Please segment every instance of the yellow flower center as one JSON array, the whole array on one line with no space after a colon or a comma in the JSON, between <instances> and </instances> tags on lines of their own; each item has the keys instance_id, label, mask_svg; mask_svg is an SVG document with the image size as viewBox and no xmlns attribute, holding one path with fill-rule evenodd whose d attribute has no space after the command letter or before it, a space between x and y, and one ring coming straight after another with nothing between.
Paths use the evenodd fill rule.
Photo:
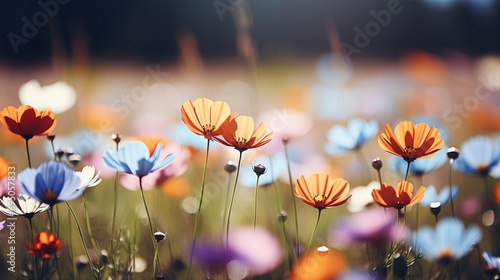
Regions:
<instances>
[{"instance_id":1,"label":"yellow flower center","mask_svg":"<svg viewBox=\"0 0 500 280\"><path fill-rule=\"evenodd\" d=\"M248 140L242 137L238 137L237 136L236 141L239 146L241 146L245 145L245 144L247 141Z\"/></svg>"},{"instance_id":2,"label":"yellow flower center","mask_svg":"<svg viewBox=\"0 0 500 280\"><path fill-rule=\"evenodd\" d=\"M412 146L406 146L403 150L404 153L410 155L417 149Z\"/></svg>"},{"instance_id":3,"label":"yellow flower center","mask_svg":"<svg viewBox=\"0 0 500 280\"><path fill-rule=\"evenodd\" d=\"M313 200L317 203L321 203L324 202L325 198L326 198L325 196L321 194L318 194L313 196Z\"/></svg>"},{"instance_id":4,"label":"yellow flower center","mask_svg":"<svg viewBox=\"0 0 500 280\"><path fill-rule=\"evenodd\" d=\"M206 125L202 125L202 127L203 131L207 133L209 132L213 132L215 130L215 126L210 124L204 124Z\"/></svg>"}]
</instances>

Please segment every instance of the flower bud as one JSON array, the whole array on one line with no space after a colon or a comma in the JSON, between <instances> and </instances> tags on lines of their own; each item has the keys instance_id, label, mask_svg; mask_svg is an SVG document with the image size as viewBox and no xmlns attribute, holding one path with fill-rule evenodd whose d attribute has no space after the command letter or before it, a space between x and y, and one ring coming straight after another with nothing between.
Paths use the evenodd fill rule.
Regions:
<instances>
[{"instance_id":1,"label":"flower bud","mask_svg":"<svg viewBox=\"0 0 500 280\"><path fill-rule=\"evenodd\" d=\"M166 234L162 232L158 231L157 230L154 234L154 237L155 239L158 243L164 240L166 236Z\"/></svg>"},{"instance_id":2,"label":"flower bud","mask_svg":"<svg viewBox=\"0 0 500 280\"><path fill-rule=\"evenodd\" d=\"M229 161L225 164L224 169L225 171L230 174L234 172L235 170L236 172L237 167L234 163L233 161Z\"/></svg>"},{"instance_id":3,"label":"flower bud","mask_svg":"<svg viewBox=\"0 0 500 280\"><path fill-rule=\"evenodd\" d=\"M433 215L437 217L440 214L441 210L441 203L439 202L432 202L431 204L430 202L429 208L430 206L430 211Z\"/></svg>"},{"instance_id":4,"label":"flower bud","mask_svg":"<svg viewBox=\"0 0 500 280\"><path fill-rule=\"evenodd\" d=\"M383 163L381 159L378 157L376 157L372 162L372 166L374 169L379 171L383 167Z\"/></svg>"},{"instance_id":5,"label":"flower bud","mask_svg":"<svg viewBox=\"0 0 500 280\"><path fill-rule=\"evenodd\" d=\"M278 220L281 222L285 222L287 219L287 213L285 211L281 211L278 215Z\"/></svg>"},{"instance_id":6,"label":"flower bud","mask_svg":"<svg viewBox=\"0 0 500 280\"><path fill-rule=\"evenodd\" d=\"M55 134L51 133L52 134L49 134L46 136L48 140L52 142L55 138Z\"/></svg>"},{"instance_id":7,"label":"flower bud","mask_svg":"<svg viewBox=\"0 0 500 280\"><path fill-rule=\"evenodd\" d=\"M256 175L259 176L260 176L266 173L267 169L264 165L260 164L258 164L252 167L252 168Z\"/></svg>"},{"instance_id":8,"label":"flower bud","mask_svg":"<svg viewBox=\"0 0 500 280\"><path fill-rule=\"evenodd\" d=\"M460 150L454 147L449 147L447 151L447 155L449 159L454 160L458 159L458 158L460 154Z\"/></svg>"},{"instance_id":9,"label":"flower bud","mask_svg":"<svg viewBox=\"0 0 500 280\"><path fill-rule=\"evenodd\" d=\"M113 141L117 144L121 141L121 138L119 134L112 134L111 137Z\"/></svg>"}]
</instances>

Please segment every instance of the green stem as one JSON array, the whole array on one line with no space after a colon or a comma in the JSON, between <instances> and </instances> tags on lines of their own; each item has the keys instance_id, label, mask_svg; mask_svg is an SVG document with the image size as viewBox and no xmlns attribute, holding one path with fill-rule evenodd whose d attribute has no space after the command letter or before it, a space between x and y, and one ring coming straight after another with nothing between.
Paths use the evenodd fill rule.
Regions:
<instances>
[{"instance_id":1,"label":"green stem","mask_svg":"<svg viewBox=\"0 0 500 280\"><path fill-rule=\"evenodd\" d=\"M94 237L93 236L90 224L90 219L88 211L88 205L85 193L84 191L83 196L83 202L84 206L85 218L86 223L87 233L91 241L92 246L97 258L97 266L100 267L100 249Z\"/></svg>"},{"instance_id":2,"label":"green stem","mask_svg":"<svg viewBox=\"0 0 500 280\"><path fill-rule=\"evenodd\" d=\"M221 240L223 237L223 233L226 226L225 221L226 223L225 217L227 216L229 199L230 195L231 185L231 173L228 173L228 178L226 190L225 200L224 207L223 216L222 221L223 219L221 234Z\"/></svg>"},{"instance_id":3,"label":"green stem","mask_svg":"<svg viewBox=\"0 0 500 280\"><path fill-rule=\"evenodd\" d=\"M155 251L153 266L152 279L154 280L156 277L156 269L158 258L158 245L154 236L154 232L152 222L151 216L145 199L144 192L142 184L142 177L139 177L139 182L141 197L144 205L148 220L152 241L153 247Z\"/></svg>"},{"instance_id":4,"label":"green stem","mask_svg":"<svg viewBox=\"0 0 500 280\"><path fill-rule=\"evenodd\" d=\"M243 151L239 151L239 158L236 173L235 181L233 187L229 206L228 210L228 214L226 224L226 250L228 250L229 246L229 229L230 221L234 199L237 184L239 175L242 156Z\"/></svg>"},{"instance_id":5,"label":"green stem","mask_svg":"<svg viewBox=\"0 0 500 280\"><path fill-rule=\"evenodd\" d=\"M255 187L254 204L254 211L253 228L255 232L256 223L257 219L257 211L258 201L258 197L259 181L260 175L257 175L256 183Z\"/></svg>"},{"instance_id":6,"label":"green stem","mask_svg":"<svg viewBox=\"0 0 500 280\"><path fill-rule=\"evenodd\" d=\"M289 181L290 188L292 199L292 201L294 212L295 229L296 233L296 254L298 257L299 253L299 249L300 245L299 244L300 240L299 236L298 215L296 203L296 199L294 193L293 182L291 173L291 169L288 151L287 144L288 141L283 141L286 159Z\"/></svg>"},{"instance_id":7,"label":"green stem","mask_svg":"<svg viewBox=\"0 0 500 280\"><path fill-rule=\"evenodd\" d=\"M115 172L113 187L113 194L114 192L113 199L113 206L112 219L111 240L111 258L112 264L114 268L116 267L115 252L115 243L117 240L115 235L116 225L117 200L117 184L118 172ZM113 269L113 277L117 277L116 273L116 269Z\"/></svg>"},{"instance_id":8,"label":"green stem","mask_svg":"<svg viewBox=\"0 0 500 280\"><path fill-rule=\"evenodd\" d=\"M68 216L67 214L68 222L68 247L70 258L73 260L75 260L74 255L72 237L72 229L70 213L69 208L68 211ZM76 263L77 262L73 261L73 279L77 279L77 270Z\"/></svg>"},{"instance_id":9,"label":"green stem","mask_svg":"<svg viewBox=\"0 0 500 280\"><path fill-rule=\"evenodd\" d=\"M78 231L82 244L83 248L87 258L92 271L94 275L95 279L99 279L98 269L96 269L91 258L86 245L81 228L80 224L78 220L74 211L68 201L66 201L66 204L72 215L75 222L77 226Z\"/></svg>"},{"instance_id":10,"label":"green stem","mask_svg":"<svg viewBox=\"0 0 500 280\"><path fill-rule=\"evenodd\" d=\"M321 211L323 210L318 208L318 213L315 225L310 238L307 249L307 253L309 253L313 241L318 227L321 215Z\"/></svg>"},{"instance_id":11,"label":"green stem","mask_svg":"<svg viewBox=\"0 0 500 280\"><path fill-rule=\"evenodd\" d=\"M25 146L27 154L28 165L30 169L32 167L31 162L30 154L29 149L28 141L30 140L26 139L25 142Z\"/></svg>"},{"instance_id":12,"label":"green stem","mask_svg":"<svg viewBox=\"0 0 500 280\"><path fill-rule=\"evenodd\" d=\"M454 207L452 191L452 165L454 161L453 159L450 159L449 164L449 188L450 192L449 196L451 208L452 215L453 219L455 216Z\"/></svg>"},{"instance_id":13,"label":"green stem","mask_svg":"<svg viewBox=\"0 0 500 280\"><path fill-rule=\"evenodd\" d=\"M36 275L38 275L37 269L38 265L37 262L36 257L34 254L32 257L33 263L34 275L32 275L36 280ZM34 234L32 222L32 218L30 217L31 218L27 218L29 222L31 237L31 244L35 245L34 244Z\"/></svg>"},{"instance_id":14,"label":"green stem","mask_svg":"<svg viewBox=\"0 0 500 280\"><path fill-rule=\"evenodd\" d=\"M411 162L409 161L407 161L408 165L407 163L406 173L405 171L405 176L404 180L407 181L408 176Z\"/></svg>"},{"instance_id":15,"label":"green stem","mask_svg":"<svg viewBox=\"0 0 500 280\"><path fill-rule=\"evenodd\" d=\"M209 156L209 152L210 140L207 139L206 152L204 165L202 177L201 186L200 196L198 208L195 219L195 222L193 230L193 240L191 246L190 254L186 279L189 279L191 271L192 263L193 256L196 242L198 228L202 205L203 201L205 186L206 176Z\"/></svg>"}]
</instances>

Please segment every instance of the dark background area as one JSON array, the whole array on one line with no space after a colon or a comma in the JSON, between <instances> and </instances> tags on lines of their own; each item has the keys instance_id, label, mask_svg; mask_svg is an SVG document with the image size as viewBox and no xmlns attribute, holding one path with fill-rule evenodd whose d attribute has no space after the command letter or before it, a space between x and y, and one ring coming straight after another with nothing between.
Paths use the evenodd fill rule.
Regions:
<instances>
[{"instance_id":1,"label":"dark background area","mask_svg":"<svg viewBox=\"0 0 500 280\"><path fill-rule=\"evenodd\" d=\"M43 10L38 2L25 0L13 1L1 0L0 5L0 60L7 64L27 65L49 61L55 42L60 42L57 50L70 54L77 33L86 38L91 59L100 61L131 60L147 61L172 60L178 56L177 37L185 31L191 31L197 38L200 51L204 58L236 56L236 30L231 10L224 12L221 20L214 5L240 3L236 0L181 0L174 1L158 0L105 1L91 0L71 0L66 4L58 4L59 10L46 26L40 27L37 35L30 39L28 43L19 45L19 53L15 53L7 36L11 32L22 36L23 16L33 23L33 14ZM453 49L473 56L500 52L500 1L496 1L489 9L478 9L465 2L474 0L461 0L448 7L435 8L419 0L399 0L403 12L392 16L390 24L382 29L363 50L362 56L394 56L416 48L437 54ZM260 53L263 58L282 54L303 55L324 51L330 49L326 35L327 26L335 23L341 42L353 44L356 26L363 28L373 18L370 12L387 8L388 0L331 1L327 0L308 1L300 0L250 0L248 4L253 20L252 32Z\"/></svg>"}]
</instances>

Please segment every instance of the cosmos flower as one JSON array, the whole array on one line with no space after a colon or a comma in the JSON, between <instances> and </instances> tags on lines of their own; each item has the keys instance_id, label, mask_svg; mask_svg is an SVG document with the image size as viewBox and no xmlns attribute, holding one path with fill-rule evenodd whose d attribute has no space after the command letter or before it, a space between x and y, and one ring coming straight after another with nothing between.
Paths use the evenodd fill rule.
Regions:
<instances>
[{"instance_id":1,"label":"cosmos flower","mask_svg":"<svg viewBox=\"0 0 500 280\"><path fill-rule=\"evenodd\" d=\"M379 128L376 120L366 121L362 119L352 119L349 123L347 127L336 125L332 126L327 133L328 142L325 147L326 152L334 156L342 155L346 152L360 148L364 144L371 139L377 134Z\"/></svg>"},{"instance_id":2,"label":"cosmos flower","mask_svg":"<svg viewBox=\"0 0 500 280\"><path fill-rule=\"evenodd\" d=\"M76 171L75 174L76 175L80 178L81 182L80 188L79 186L78 189L83 188L93 187L98 185L99 183L100 185L101 179L99 178L100 172L99 170L96 174L95 170L95 166L86 166L81 170L83 171Z\"/></svg>"},{"instance_id":3,"label":"cosmos flower","mask_svg":"<svg viewBox=\"0 0 500 280\"><path fill-rule=\"evenodd\" d=\"M469 139L460 146L460 157L453 163L453 168L458 171L470 175L475 175L486 176L490 175L495 178L500 177L500 165L498 164L500 160L500 141L497 139L493 139L483 136L477 136Z\"/></svg>"},{"instance_id":4,"label":"cosmos flower","mask_svg":"<svg viewBox=\"0 0 500 280\"><path fill-rule=\"evenodd\" d=\"M441 206L445 204L445 203L449 202L450 196L450 191L449 186L444 186L438 194L436 189L433 185L429 185L426 189L423 197L419 203L420 205L428 207L431 203L435 202L439 202ZM455 198L458 193L458 187L453 185L452 190L452 199L456 199Z\"/></svg>"},{"instance_id":5,"label":"cosmos flower","mask_svg":"<svg viewBox=\"0 0 500 280\"><path fill-rule=\"evenodd\" d=\"M453 260L458 260L464 256L481 240L482 234L479 228L474 225L466 229L460 220L453 218L444 218L439 221L435 229L428 227L423 227L413 234L411 241L417 250L421 250L422 255L426 258L433 261L437 261L443 264L447 264Z\"/></svg>"},{"instance_id":6,"label":"cosmos flower","mask_svg":"<svg viewBox=\"0 0 500 280\"><path fill-rule=\"evenodd\" d=\"M25 194L21 194L17 197L13 197L5 196L0 199L0 212L8 216L23 216L27 218L31 218L36 214L48 210L50 207L50 205L41 202Z\"/></svg>"},{"instance_id":7,"label":"cosmos flower","mask_svg":"<svg viewBox=\"0 0 500 280\"><path fill-rule=\"evenodd\" d=\"M392 207L399 210L406 206L410 206L417 203L423 198L424 194L426 188L422 186L418 189L415 195L413 195L414 185L407 181L400 181L398 184L396 189L386 183L382 184L380 189L375 189L372 191L372 195L375 202L384 207Z\"/></svg>"},{"instance_id":8,"label":"cosmos flower","mask_svg":"<svg viewBox=\"0 0 500 280\"><path fill-rule=\"evenodd\" d=\"M391 242L402 241L406 236L408 230L400 225L398 227L396 216L392 212L388 212L381 208L373 208L341 218L335 223L330 231L328 239L331 244L343 248L355 244L360 244L365 242L377 246L383 246Z\"/></svg>"},{"instance_id":9,"label":"cosmos flower","mask_svg":"<svg viewBox=\"0 0 500 280\"><path fill-rule=\"evenodd\" d=\"M317 279L325 280L328 279L337 279L348 268L348 263L345 257L338 251L329 248L325 246L321 246L305 255L300 258L297 263L293 267L289 279L294 280Z\"/></svg>"},{"instance_id":10,"label":"cosmos flower","mask_svg":"<svg viewBox=\"0 0 500 280\"><path fill-rule=\"evenodd\" d=\"M0 113L0 122L13 133L19 135L26 140L28 140L35 136L45 135L53 131L56 125L56 121L53 113L47 110L38 111L38 110L28 105L23 105L18 108L11 106L4 108Z\"/></svg>"},{"instance_id":11,"label":"cosmos flower","mask_svg":"<svg viewBox=\"0 0 500 280\"><path fill-rule=\"evenodd\" d=\"M30 254L47 259L49 258L59 250L61 249L62 245L62 240L58 238L55 234L52 234L48 232L40 232L35 238L33 246L26 242L26 245Z\"/></svg>"},{"instance_id":12,"label":"cosmos flower","mask_svg":"<svg viewBox=\"0 0 500 280\"><path fill-rule=\"evenodd\" d=\"M231 112L228 104L222 101L213 102L212 100L205 98L198 98L193 103L190 99L184 103L181 108L181 119L191 131L198 135L204 136L207 140L213 140L215 136L221 135L219 130L224 121L228 118Z\"/></svg>"},{"instance_id":13,"label":"cosmos flower","mask_svg":"<svg viewBox=\"0 0 500 280\"><path fill-rule=\"evenodd\" d=\"M482 256L485 260L487 264L487 266L486 271L487 271L493 276L492 279L497 279L493 277L500 275L500 258L498 257L493 256L490 251L485 251Z\"/></svg>"},{"instance_id":14,"label":"cosmos flower","mask_svg":"<svg viewBox=\"0 0 500 280\"><path fill-rule=\"evenodd\" d=\"M51 161L41 164L36 170L31 168L26 169L19 173L18 178L22 186L22 192L46 204L53 205L60 202L74 199L80 196L85 189L86 188L79 188L81 185L81 179L60 162Z\"/></svg>"},{"instance_id":15,"label":"cosmos flower","mask_svg":"<svg viewBox=\"0 0 500 280\"><path fill-rule=\"evenodd\" d=\"M307 182L303 175L298 179L295 185L295 195L307 204L320 210L325 208L329 208L343 204L351 197L349 194L349 182L341 178L334 179L327 174L320 173L309 176Z\"/></svg>"},{"instance_id":16,"label":"cosmos flower","mask_svg":"<svg viewBox=\"0 0 500 280\"><path fill-rule=\"evenodd\" d=\"M409 173L417 176L421 176L437 169L444 165L448 161L447 152L447 147L443 147L442 149L433 156L429 158L423 158L416 161L412 162L409 169ZM399 157L395 157L390 160L388 165L390 169L397 171L402 174L406 173L407 163L404 159Z\"/></svg>"},{"instance_id":17,"label":"cosmos flower","mask_svg":"<svg viewBox=\"0 0 500 280\"><path fill-rule=\"evenodd\" d=\"M374 202L373 198L371 194L374 189L378 189L380 187L380 183L377 181L372 181L366 186L360 186L352 188L350 192L351 198L347 203L347 207L348 211L354 213L362 211L366 207L370 204Z\"/></svg>"},{"instance_id":18,"label":"cosmos flower","mask_svg":"<svg viewBox=\"0 0 500 280\"><path fill-rule=\"evenodd\" d=\"M107 149L103 158L104 162L109 168L119 172L122 172L135 175L141 178L150 173L165 167L173 162L175 158L174 154L170 154L161 161L160 156L162 145L159 143L151 156L148 146L142 142L129 142L120 146L118 152L112 148Z\"/></svg>"},{"instance_id":19,"label":"cosmos flower","mask_svg":"<svg viewBox=\"0 0 500 280\"><path fill-rule=\"evenodd\" d=\"M404 121L398 124L393 132L390 126L387 123L385 127L385 132L379 135L378 142L381 148L390 153L401 157L408 162L413 162L415 159L429 157L433 155L437 152L444 146L444 142L441 137L439 131L434 126L430 127L424 123L419 123L415 126L412 122Z\"/></svg>"},{"instance_id":20,"label":"cosmos flower","mask_svg":"<svg viewBox=\"0 0 500 280\"><path fill-rule=\"evenodd\" d=\"M248 149L256 148L266 144L272 140L272 132L267 133L267 129L265 125L261 123L256 129L255 127L253 118L248 116L237 116L231 115L226 122L223 123L220 129L222 137L217 137L216 140L222 144L228 146L233 147L239 151L244 151Z\"/></svg>"}]
</instances>

